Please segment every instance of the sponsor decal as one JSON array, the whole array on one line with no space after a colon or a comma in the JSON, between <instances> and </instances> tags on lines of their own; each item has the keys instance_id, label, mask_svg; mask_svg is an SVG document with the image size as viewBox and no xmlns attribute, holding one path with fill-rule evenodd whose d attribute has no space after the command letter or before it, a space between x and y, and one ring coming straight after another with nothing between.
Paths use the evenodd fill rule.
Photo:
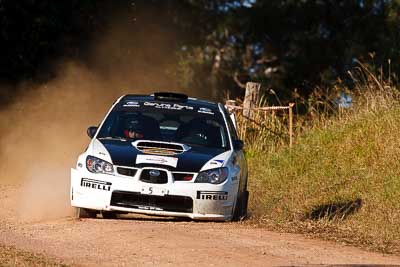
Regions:
<instances>
[{"instance_id":1,"label":"sponsor decal","mask_svg":"<svg viewBox=\"0 0 400 267\"><path fill-rule=\"evenodd\" d=\"M129 101L127 102L122 106L125 107L140 107L140 106L139 102L133 101Z\"/></svg>"},{"instance_id":2,"label":"sponsor decal","mask_svg":"<svg viewBox=\"0 0 400 267\"><path fill-rule=\"evenodd\" d=\"M96 180L86 178L82 178L81 181L81 186L99 190L110 191L112 183L110 182L108 182Z\"/></svg>"},{"instance_id":3,"label":"sponsor decal","mask_svg":"<svg viewBox=\"0 0 400 267\"><path fill-rule=\"evenodd\" d=\"M215 114L211 109L202 107L200 108L199 108L198 112L201 113L203 113L213 115Z\"/></svg>"},{"instance_id":4,"label":"sponsor decal","mask_svg":"<svg viewBox=\"0 0 400 267\"><path fill-rule=\"evenodd\" d=\"M206 200L227 200L228 198L228 192L220 191L197 191L197 199Z\"/></svg>"},{"instance_id":5,"label":"sponsor decal","mask_svg":"<svg viewBox=\"0 0 400 267\"><path fill-rule=\"evenodd\" d=\"M170 166L176 168L178 162L178 158L168 157L164 156L148 155L137 155L136 160L136 164L146 163L147 164L157 164Z\"/></svg>"},{"instance_id":6,"label":"sponsor decal","mask_svg":"<svg viewBox=\"0 0 400 267\"><path fill-rule=\"evenodd\" d=\"M193 110L193 107L191 106L182 105L178 104L160 103L148 102L144 102L144 106L149 106L154 107L160 109L165 109L178 110L182 110L184 109L189 110Z\"/></svg>"}]
</instances>

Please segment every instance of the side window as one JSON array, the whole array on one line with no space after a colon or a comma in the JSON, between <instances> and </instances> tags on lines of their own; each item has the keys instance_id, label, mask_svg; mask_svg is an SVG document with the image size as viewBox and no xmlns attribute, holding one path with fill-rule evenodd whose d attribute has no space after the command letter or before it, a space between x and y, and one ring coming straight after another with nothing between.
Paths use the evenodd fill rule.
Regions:
<instances>
[{"instance_id":1,"label":"side window","mask_svg":"<svg viewBox=\"0 0 400 267\"><path fill-rule=\"evenodd\" d=\"M224 115L227 121L228 127L230 129L228 129L233 139L233 140L237 140L239 139L237 133L236 128L234 126L230 116L226 109L227 108L222 109L224 110Z\"/></svg>"}]
</instances>

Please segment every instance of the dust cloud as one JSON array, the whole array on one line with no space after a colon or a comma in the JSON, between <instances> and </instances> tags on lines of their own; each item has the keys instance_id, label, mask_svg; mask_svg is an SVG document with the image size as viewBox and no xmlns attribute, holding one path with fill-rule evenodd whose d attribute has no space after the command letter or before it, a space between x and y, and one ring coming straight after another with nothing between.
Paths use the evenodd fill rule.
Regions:
<instances>
[{"instance_id":1,"label":"dust cloud","mask_svg":"<svg viewBox=\"0 0 400 267\"><path fill-rule=\"evenodd\" d=\"M70 168L74 166L78 155L83 152L89 140L85 132L88 126L98 124L104 116L115 99L122 94L131 93L151 93L157 91L176 91L177 85L164 71L174 63L170 44L175 35L171 31L158 28L153 24L134 35L126 24L116 22L97 43L84 61L66 61L58 65L55 79L44 84L21 84L19 91L23 92L7 109L0 112L0 184L12 184L19 188L15 198L15 214L20 219L29 221L51 219L72 215L69 198L70 178ZM188 92L195 96L195 92ZM145 38L139 37L145 34Z\"/></svg>"},{"instance_id":2,"label":"dust cloud","mask_svg":"<svg viewBox=\"0 0 400 267\"><path fill-rule=\"evenodd\" d=\"M73 166L78 154L84 150L86 144L89 140L85 133L86 126L95 125L99 122L116 95L121 94L119 90L106 90L105 83L85 67L75 63L66 63L60 69L57 79L43 85L20 85L30 89L21 89L27 92L19 97L9 108L0 114L0 118L2 127L0 144L1 150L1 164L0 173L1 181L5 183L14 183L21 186L16 209L22 219L32 219L37 220L70 214L69 199L69 169Z\"/></svg>"}]
</instances>

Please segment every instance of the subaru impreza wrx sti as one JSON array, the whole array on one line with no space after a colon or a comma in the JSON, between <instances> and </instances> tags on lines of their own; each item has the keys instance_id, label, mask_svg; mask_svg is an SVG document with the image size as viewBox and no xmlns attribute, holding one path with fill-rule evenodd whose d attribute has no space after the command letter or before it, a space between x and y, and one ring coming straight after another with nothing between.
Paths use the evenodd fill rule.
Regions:
<instances>
[{"instance_id":1,"label":"subaru impreza wrx sti","mask_svg":"<svg viewBox=\"0 0 400 267\"><path fill-rule=\"evenodd\" d=\"M117 214L136 213L161 216L186 217L198 220L237 220L245 217L247 213L248 192L247 187L247 165L243 151L243 142L238 138L233 117L221 103L215 103L188 97L182 94L172 93L156 93L152 95L126 95L119 98L113 105L99 127L88 127L87 134L92 138L85 152L80 155L75 168L71 168L71 186L70 190L71 204L75 209L77 218L95 217L100 213L105 218L115 218Z\"/></svg>"}]
</instances>

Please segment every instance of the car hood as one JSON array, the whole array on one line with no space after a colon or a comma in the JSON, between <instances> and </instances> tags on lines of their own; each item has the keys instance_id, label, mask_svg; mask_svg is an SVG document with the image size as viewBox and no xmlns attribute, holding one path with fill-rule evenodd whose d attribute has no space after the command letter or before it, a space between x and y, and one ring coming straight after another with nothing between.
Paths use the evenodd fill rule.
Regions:
<instances>
[{"instance_id":1,"label":"car hood","mask_svg":"<svg viewBox=\"0 0 400 267\"><path fill-rule=\"evenodd\" d=\"M173 158L177 161L176 166L169 166L164 164L144 163L137 163L137 159L138 155L149 155L138 150L130 141L111 140L104 139L95 141L99 141L108 153L111 160L114 165L133 167L141 168L146 167L158 167L168 169L172 171L187 172L199 172L205 164L206 164L211 160L215 161L215 167L222 166L225 160L225 155L227 151L223 149L202 147L197 147L193 146L189 150L177 155L169 156L157 156L161 158Z\"/></svg>"}]
</instances>

